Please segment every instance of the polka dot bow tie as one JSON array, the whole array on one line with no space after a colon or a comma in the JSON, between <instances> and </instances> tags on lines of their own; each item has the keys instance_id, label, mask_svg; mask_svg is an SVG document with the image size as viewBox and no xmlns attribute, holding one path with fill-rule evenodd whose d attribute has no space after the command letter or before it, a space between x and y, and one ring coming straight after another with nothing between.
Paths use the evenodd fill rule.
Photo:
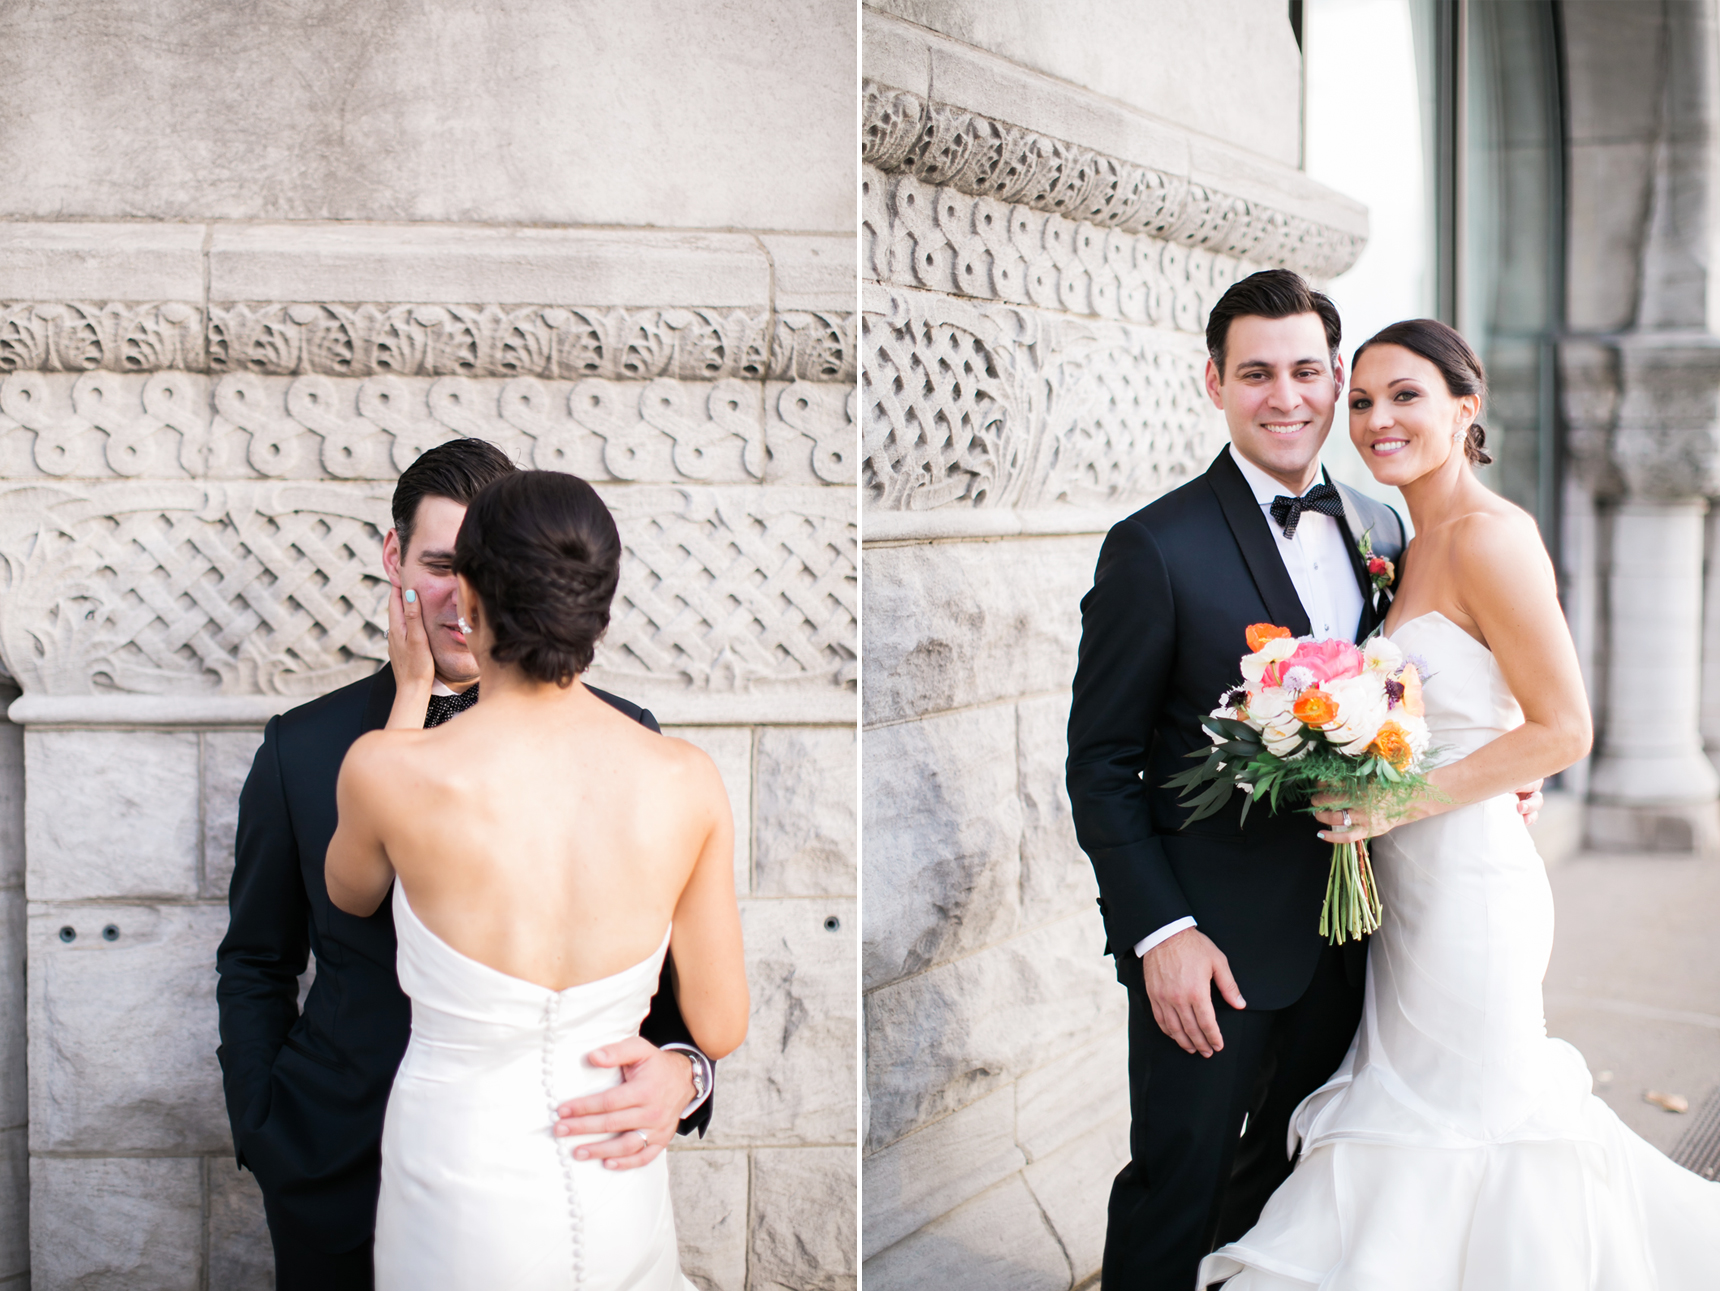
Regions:
<instances>
[{"instance_id":1,"label":"polka dot bow tie","mask_svg":"<svg viewBox=\"0 0 1720 1291\"><path fill-rule=\"evenodd\" d=\"M1271 502L1270 511L1273 521L1281 527L1285 538L1291 540L1295 535L1303 511L1316 511L1335 518L1341 517L1343 513L1342 499L1336 487L1328 483L1318 483L1300 497L1278 496Z\"/></svg>"},{"instance_id":2,"label":"polka dot bow tie","mask_svg":"<svg viewBox=\"0 0 1720 1291\"><path fill-rule=\"evenodd\" d=\"M458 694L430 696L425 723L426 728L438 726L475 705L479 697L479 686L474 684L465 691Z\"/></svg>"}]
</instances>

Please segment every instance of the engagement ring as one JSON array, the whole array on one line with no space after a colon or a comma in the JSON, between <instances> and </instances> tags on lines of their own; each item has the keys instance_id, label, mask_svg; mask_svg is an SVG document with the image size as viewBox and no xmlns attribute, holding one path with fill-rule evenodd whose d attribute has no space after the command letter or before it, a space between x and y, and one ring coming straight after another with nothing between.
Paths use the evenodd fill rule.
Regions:
<instances>
[{"instance_id":1,"label":"engagement ring","mask_svg":"<svg viewBox=\"0 0 1720 1291\"><path fill-rule=\"evenodd\" d=\"M1344 810L1342 817L1342 826L1346 831L1352 829L1352 821L1351 814L1348 810Z\"/></svg>"}]
</instances>

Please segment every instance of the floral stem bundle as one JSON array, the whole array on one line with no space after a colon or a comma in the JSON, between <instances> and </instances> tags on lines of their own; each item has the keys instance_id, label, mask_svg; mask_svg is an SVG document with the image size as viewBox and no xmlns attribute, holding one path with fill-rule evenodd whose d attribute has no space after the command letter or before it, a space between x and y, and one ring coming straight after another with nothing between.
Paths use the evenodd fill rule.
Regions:
<instances>
[{"instance_id":1,"label":"floral stem bundle","mask_svg":"<svg viewBox=\"0 0 1720 1291\"><path fill-rule=\"evenodd\" d=\"M1418 798L1437 795L1423 775L1429 752L1419 670L1390 639L1375 636L1363 648L1339 639L1292 638L1289 630L1266 623L1247 628L1248 655L1241 660L1242 684L1230 690L1203 723L1214 747L1189 754L1202 763L1169 779L1166 786L1182 790L1182 803L1192 809L1187 824L1219 812L1237 787L1246 792L1242 821L1254 803L1264 798L1275 813L1282 802L1311 806L1315 793L1334 795L1329 808L1361 811L1373 819L1402 813ZM1332 945L1358 939L1379 928L1382 910L1366 843L1335 843L1319 931Z\"/></svg>"}]
</instances>

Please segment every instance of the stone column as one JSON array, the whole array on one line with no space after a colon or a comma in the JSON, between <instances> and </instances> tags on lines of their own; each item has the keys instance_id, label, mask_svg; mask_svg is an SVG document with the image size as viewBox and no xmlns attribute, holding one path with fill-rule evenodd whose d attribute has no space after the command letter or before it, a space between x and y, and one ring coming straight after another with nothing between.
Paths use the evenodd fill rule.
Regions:
<instances>
[{"instance_id":1,"label":"stone column","mask_svg":"<svg viewBox=\"0 0 1720 1291\"><path fill-rule=\"evenodd\" d=\"M1581 475L1601 505L1606 595L1601 636L1603 690L1596 705L1598 745L1589 783L1588 835L1591 845L1612 849L1720 851L1720 779L1702 750L1703 696L1704 519L1708 498L1720 495L1720 346L1711 321L1714 144L1717 101L1714 4L1705 2L1659 6L1583 6L1571 25L1573 210L1570 309L1574 335L1562 345L1570 447Z\"/></svg>"},{"instance_id":2,"label":"stone column","mask_svg":"<svg viewBox=\"0 0 1720 1291\"><path fill-rule=\"evenodd\" d=\"M1604 737L1590 783L1589 838L1593 846L1611 849L1715 852L1720 846L1719 776L1704 753L1696 698L1700 693L1705 499L1627 500L1613 514L1608 592L1610 637L1606 678L1608 702Z\"/></svg>"}]
</instances>

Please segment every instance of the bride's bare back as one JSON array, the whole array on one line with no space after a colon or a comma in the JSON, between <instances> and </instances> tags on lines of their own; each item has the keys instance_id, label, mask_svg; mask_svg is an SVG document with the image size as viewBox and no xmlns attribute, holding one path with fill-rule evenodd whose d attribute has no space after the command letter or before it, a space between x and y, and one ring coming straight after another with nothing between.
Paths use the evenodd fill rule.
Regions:
<instances>
[{"instance_id":1,"label":"bride's bare back","mask_svg":"<svg viewBox=\"0 0 1720 1291\"><path fill-rule=\"evenodd\" d=\"M339 788L340 825L330 847L327 872L331 898L350 913L368 914L379 905L394 875L424 925L457 952L498 971L557 991L610 975L649 958L672 923L679 1004L696 1038L705 1030L719 1051L735 1010L717 1001L738 974L740 934L732 883L733 832L726 795L710 758L688 743L651 732L576 683L567 688L494 674L485 678L482 702L452 722L426 731L375 731L354 744L342 769Z\"/></svg>"}]
</instances>

